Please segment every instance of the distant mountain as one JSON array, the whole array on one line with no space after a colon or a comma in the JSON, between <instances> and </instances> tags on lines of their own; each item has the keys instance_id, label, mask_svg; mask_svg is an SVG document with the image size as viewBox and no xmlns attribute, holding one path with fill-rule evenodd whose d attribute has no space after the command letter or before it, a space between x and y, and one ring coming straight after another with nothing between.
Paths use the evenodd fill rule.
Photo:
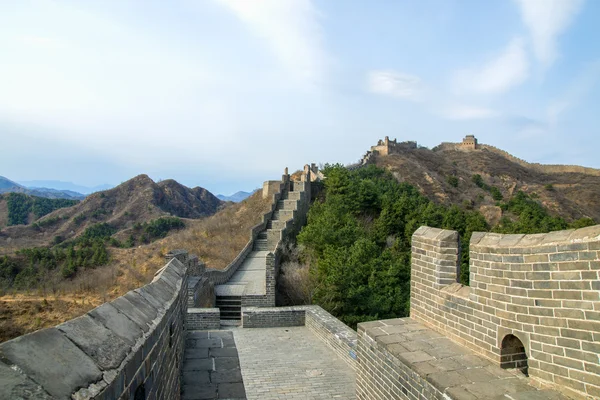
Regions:
<instances>
[{"instance_id":1,"label":"distant mountain","mask_svg":"<svg viewBox=\"0 0 600 400\"><path fill-rule=\"evenodd\" d=\"M24 186L31 189L44 188L50 188L62 191L70 191L79 193L84 194L88 194L112 188L115 185L104 184L96 186L91 187L75 184L71 182L67 182L55 180L31 180L29 181L20 181L19 183Z\"/></svg>"},{"instance_id":2,"label":"distant mountain","mask_svg":"<svg viewBox=\"0 0 600 400\"><path fill-rule=\"evenodd\" d=\"M223 201L240 202L244 200L250 196L254 193L260 189L257 189L252 192L239 191L229 196L221 195L223 194L218 194L216 197Z\"/></svg>"},{"instance_id":3,"label":"distant mountain","mask_svg":"<svg viewBox=\"0 0 600 400\"><path fill-rule=\"evenodd\" d=\"M140 175L112 189L91 194L74 206L57 210L36 221L38 226L28 225L9 226L0 231L0 238L9 236L13 247L47 245L56 235L66 239L75 237L82 233L88 226L99 223L109 223L117 232L131 228L135 225L161 217L171 215L183 218L199 218L212 215L225 204L207 190L201 187L189 188L173 180L166 180L156 183L146 175ZM2 210L6 208L0 200L0 220L2 220Z\"/></svg>"},{"instance_id":4,"label":"distant mountain","mask_svg":"<svg viewBox=\"0 0 600 400\"><path fill-rule=\"evenodd\" d=\"M9 180L9 179L2 176L0 176L0 190L3 190L15 188L21 188L25 189L26 188L13 181Z\"/></svg>"},{"instance_id":5,"label":"distant mountain","mask_svg":"<svg viewBox=\"0 0 600 400\"><path fill-rule=\"evenodd\" d=\"M66 199L81 200L86 197L83 194L69 190L61 190L45 188L46 187L29 188L15 182L7 178L0 176L0 194L5 193L21 193L33 196L57 199Z\"/></svg>"}]
</instances>

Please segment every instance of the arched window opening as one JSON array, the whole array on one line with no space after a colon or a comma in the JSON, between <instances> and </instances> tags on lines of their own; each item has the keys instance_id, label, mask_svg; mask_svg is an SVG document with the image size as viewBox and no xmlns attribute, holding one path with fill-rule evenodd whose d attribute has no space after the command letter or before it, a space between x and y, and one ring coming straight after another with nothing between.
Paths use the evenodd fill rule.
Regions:
<instances>
[{"instance_id":1,"label":"arched window opening","mask_svg":"<svg viewBox=\"0 0 600 400\"><path fill-rule=\"evenodd\" d=\"M523 344L516 336L509 334L502 339L501 352L501 368L506 369L518 369L528 377L527 355Z\"/></svg>"}]
</instances>

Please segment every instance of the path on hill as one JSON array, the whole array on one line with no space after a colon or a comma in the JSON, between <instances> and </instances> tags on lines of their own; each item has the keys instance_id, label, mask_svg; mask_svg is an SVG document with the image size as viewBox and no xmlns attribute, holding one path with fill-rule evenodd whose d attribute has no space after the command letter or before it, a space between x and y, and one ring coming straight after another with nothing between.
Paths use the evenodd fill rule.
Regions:
<instances>
[{"instance_id":1,"label":"path on hill","mask_svg":"<svg viewBox=\"0 0 600 400\"><path fill-rule=\"evenodd\" d=\"M266 295L266 256L269 251L255 251L249 253L247 257L242 264L226 284L216 286L216 296L238 296L243 294L250 295Z\"/></svg>"}]
</instances>

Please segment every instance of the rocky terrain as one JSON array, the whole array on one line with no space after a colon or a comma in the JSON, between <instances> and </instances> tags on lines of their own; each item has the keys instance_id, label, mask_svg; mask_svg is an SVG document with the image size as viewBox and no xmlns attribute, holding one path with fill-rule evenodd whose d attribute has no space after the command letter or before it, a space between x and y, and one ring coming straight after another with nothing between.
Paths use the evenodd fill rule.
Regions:
<instances>
[{"instance_id":1,"label":"rocky terrain","mask_svg":"<svg viewBox=\"0 0 600 400\"><path fill-rule=\"evenodd\" d=\"M99 223L109 223L117 232L132 228L137 223L141 223L164 216L172 216L195 219L213 215L224 203L202 187L189 188L180 184L173 180L167 180L156 183L146 175L140 175L112 189L91 194L85 200L71 207L58 209L31 224L4 227L0 232L0 254L10 252L18 248L50 245L57 236L64 240L76 237L91 225ZM0 204L0 226L6 226L8 212L5 198Z\"/></svg>"},{"instance_id":2,"label":"rocky terrain","mask_svg":"<svg viewBox=\"0 0 600 400\"><path fill-rule=\"evenodd\" d=\"M436 202L448 205L455 204L465 208L473 208L481 211L492 225L500 219L502 211L497 205L498 201L490 190L493 186L499 191L504 202L518 191L523 191L539 202L554 215L570 220L588 217L600 222L600 204L596 200L600 194L600 170L571 166L548 166L527 163L491 146L482 146L478 150L462 151L452 146L442 145L433 149L419 148L401 151L397 153L384 156L378 155L374 157L375 164L391 171L399 181L409 183L415 186L425 195ZM476 183L476 175L482 179Z\"/></svg>"}]
</instances>

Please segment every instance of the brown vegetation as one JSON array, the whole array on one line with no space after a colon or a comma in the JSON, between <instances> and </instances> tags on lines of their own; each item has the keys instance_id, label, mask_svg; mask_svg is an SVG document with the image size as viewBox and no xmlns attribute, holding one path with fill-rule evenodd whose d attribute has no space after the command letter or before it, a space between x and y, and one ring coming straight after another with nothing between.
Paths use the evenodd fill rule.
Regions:
<instances>
[{"instance_id":1,"label":"brown vegetation","mask_svg":"<svg viewBox=\"0 0 600 400\"><path fill-rule=\"evenodd\" d=\"M107 266L84 270L72 279L61 281L53 285L27 293L9 293L0 298L0 342L45 327L52 326L80 315L103 303L150 282L156 271L164 265L164 255L171 249L186 249L206 263L208 268L223 269L239 254L250 238L250 231L253 226L262 221L262 215L270 209L270 200L262 199L262 192L258 191L245 201L227 206L212 216L200 220L184 219L187 227L153 243L128 249L118 248L110 248L111 260ZM116 235L126 235L125 231Z\"/></svg>"},{"instance_id":2,"label":"brown vegetation","mask_svg":"<svg viewBox=\"0 0 600 400\"><path fill-rule=\"evenodd\" d=\"M536 198L554 215L559 215L568 220L575 220L586 216L600 222L600 204L596 200L600 194L600 176L593 169L553 168L545 168L537 164L528 164L505 155L501 152L485 148L468 152L445 148L430 150L425 147L387 156L379 156L375 158L377 165L390 170L399 181L409 183L419 188L422 193L433 200L447 205L454 204L485 211L496 204L491 193L477 186L472 179L473 175L479 174L486 185L497 188L506 201L514 193L520 190ZM496 213L485 212L492 219L498 219Z\"/></svg>"},{"instance_id":3,"label":"brown vegetation","mask_svg":"<svg viewBox=\"0 0 600 400\"><path fill-rule=\"evenodd\" d=\"M6 254L23 247L48 246L57 235L66 240L79 236L88 226L98 223L108 223L118 230L131 228L135 224L149 221L164 216L172 215L177 217L197 219L212 215L226 204L202 187L188 188L171 179L156 183L146 175L139 175L112 189L92 194L80 203L72 207L59 209L43 217L39 221L57 219L57 222L42 227L31 225L22 225L7 227L0 231L0 254ZM0 221L5 218L6 210L0 203Z\"/></svg>"}]
</instances>

